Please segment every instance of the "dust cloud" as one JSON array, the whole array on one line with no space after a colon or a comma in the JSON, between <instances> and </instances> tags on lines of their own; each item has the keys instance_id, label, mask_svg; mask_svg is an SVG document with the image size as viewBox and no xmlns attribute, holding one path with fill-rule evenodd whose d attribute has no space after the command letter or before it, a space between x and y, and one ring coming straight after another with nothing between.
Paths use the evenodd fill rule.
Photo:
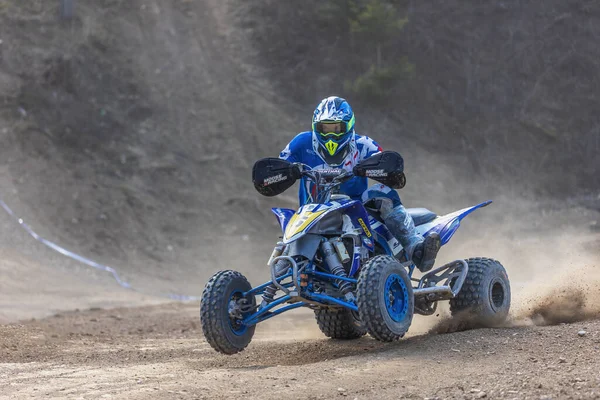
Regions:
<instances>
[{"instance_id":1,"label":"dust cloud","mask_svg":"<svg viewBox=\"0 0 600 400\"><path fill-rule=\"evenodd\" d=\"M449 254L441 253L442 257L451 259L481 256L497 259L505 266L511 283L512 304L509 319L504 326L552 325L586 320L600 316L600 239L589 229L598 217L597 213L584 209L565 209L557 206L555 211L539 211L537 203L517 204L513 201L510 209L502 204L488 216L463 221L464 231L458 233L449 246ZM438 320L421 324L420 329L433 333L444 333L476 328L465 319L451 318L447 307L440 311ZM468 235L469 239L460 240L459 235Z\"/></svg>"}]
</instances>

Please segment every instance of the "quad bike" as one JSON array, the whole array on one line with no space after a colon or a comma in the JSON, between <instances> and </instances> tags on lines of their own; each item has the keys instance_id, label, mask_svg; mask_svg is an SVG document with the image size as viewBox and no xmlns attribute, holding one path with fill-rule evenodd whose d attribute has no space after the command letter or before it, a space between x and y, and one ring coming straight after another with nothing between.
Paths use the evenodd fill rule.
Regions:
<instances>
[{"instance_id":1,"label":"quad bike","mask_svg":"<svg viewBox=\"0 0 600 400\"><path fill-rule=\"evenodd\" d=\"M364 176L394 188L403 188L406 179L401 171L402 159L398 153L386 151L375 155L362 162L350 172L339 169L313 170L305 166L274 158L260 159L253 168L254 185L260 193L269 196L280 194L302 177L313 184L312 199L297 210L272 208L284 234L275 247L268 263L272 280L254 288L241 273L231 270L219 271L207 282L202 295L200 314L203 332L209 344L218 352L232 354L242 351L252 340L256 324L295 308L308 307L314 310L318 326L326 336L336 339L356 339L368 333L377 340L388 342L402 338L410 327L414 313L432 316L439 301L449 300L451 314L476 320L479 326L491 326L502 322L508 314L511 296L509 281L504 267L497 261L487 258L475 258L457 260L423 274L419 279L413 278L415 266L411 260L407 260L400 244L384 224L377 213L361 202L335 192L341 184L354 176ZM407 209L422 236L437 231L444 246L458 229L462 219L475 210L486 206L492 202L488 201L440 217L425 208ZM256 300L256 296L262 296L261 305Z\"/></svg>"}]
</instances>

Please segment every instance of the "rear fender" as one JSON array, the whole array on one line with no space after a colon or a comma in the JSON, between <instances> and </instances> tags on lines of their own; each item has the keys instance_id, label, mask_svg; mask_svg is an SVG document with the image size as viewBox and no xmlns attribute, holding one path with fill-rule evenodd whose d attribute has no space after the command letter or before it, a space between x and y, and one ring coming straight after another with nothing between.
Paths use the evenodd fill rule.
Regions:
<instances>
[{"instance_id":1,"label":"rear fender","mask_svg":"<svg viewBox=\"0 0 600 400\"><path fill-rule=\"evenodd\" d=\"M440 216L428 223L417 227L417 232L425 236L426 235L433 232L437 232L440 236L442 245L445 245L451 238L460 226L460 221L477 209L482 208L492 203L492 201L490 200L474 206L465 208L443 216Z\"/></svg>"}]
</instances>

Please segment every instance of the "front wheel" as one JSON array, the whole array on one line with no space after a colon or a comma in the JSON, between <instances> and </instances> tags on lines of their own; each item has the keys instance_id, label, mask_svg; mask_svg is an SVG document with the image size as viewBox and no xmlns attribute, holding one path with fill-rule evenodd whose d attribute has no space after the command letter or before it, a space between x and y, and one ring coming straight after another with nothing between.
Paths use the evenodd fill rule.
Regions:
<instances>
[{"instance_id":1,"label":"front wheel","mask_svg":"<svg viewBox=\"0 0 600 400\"><path fill-rule=\"evenodd\" d=\"M498 261L487 258L471 258L466 260L468 267L468 272L465 282L456 297L450 300L450 309L453 316L458 318L471 327L492 327L501 324L507 317L511 302L511 293L509 280L505 269Z\"/></svg>"},{"instance_id":2,"label":"front wheel","mask_svg":"<svg viewBox=\"0 0 600 400\"><path fill-rule=\"evenodd\" d=\"M357 300L360 318L365 325L370 335L379 341L390 342L402 338L408 330L412 322L414 311L414 298L412 285L406 270L398 260L390 256L377 256L367 261L361 270L357 286Z\"/></svg>"},{"instance_id":3,"label":"front wheel","mask_svg":"<svg viewBox=\"0 0 600 400\"><path fill-rule=\"evenodd\" d=\"M201 326L206 339L213 349L224 354L234 354L240 352L250 343L255 331L255 325L247 326L242 323L241 320L256 309L254 296L244 296L243 294L251 290L251 285L241 273L235 271L227 270L218 272L207 282L202 295L200 311Z\"/></svg>"}]
</instances>

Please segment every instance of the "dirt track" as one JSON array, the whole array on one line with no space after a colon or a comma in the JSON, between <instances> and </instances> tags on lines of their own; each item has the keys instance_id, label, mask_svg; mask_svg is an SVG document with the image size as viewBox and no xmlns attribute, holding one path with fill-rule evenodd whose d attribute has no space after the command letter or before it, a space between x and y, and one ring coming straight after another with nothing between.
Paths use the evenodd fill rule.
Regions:
<instances>
[{"instance_id":1,"label":"dirt track","mask_svg":"<svg viewBox=\"0 0 600 400\"><path fill-rule=\"evenodd\" d=\"M266 276L264 263L279 232L266 203L254 191L248 176L253 159L277 153L305 122L305 108L290 116L281 96L259 66L246 61L261 54L247 43L251 25L239 28L227 9L228 1L107 1L80 2L81 26L57 23L52 2L14 0L9 7L2 4L0 86L4 99L0 112L0 195L41 234L98 261L116 265L123 276L150 293L196 293L209 276L221 268L237 268L251 277ZM36 243L3 214L0 220L0 318L2 322L50 315L59 311L97 307L101 309L67 313L34 321L0 326L0 398L228 399L233 398L290 399L505 398L600 398L600 309L594 307L587 316L597 319L560 325L582 307L577 300L551 327L528 326L426 335L418 319L409 339L386 345L367 337L350 343L324 339L309 311L291 313L261 324L249 349L230 358L214 352L202 338L197 304L154 304L163 300L122 290L109 277L69 261ZM520 202L512 193L520 193L521 186L509 187L505 198L494 196L495 206L468 223L442 256L448 259L485 255L505 261L517 297L532 293L532 284L553 286L582 276L591 294L599 297L598 260L598 194L589 195L590 209L578 208L579 201L556 208ZM492 184L471 183L470 167L466 168L469 186L456 183L465 172L439 161L437 170L403 147L399 148L409 156L414 182L402 200L446 212L487 198ZM127 145L96 145L109 132ZM222 140L223 133L233 132L243 119L245 134ZM540 168L545 163L534 160L514 164L520 169ZM105 107L88 99L116 99ZM381 135L384 147L398 139ZM594 238L578 238L592 227ZM222 210L207 209L204 205L221 204ZM568 164L569 182L577 171ZM212 148L208 158L200 145ZM72 78L60 80L72 68ZM516 181L526 181L520 170ZM70 150L69 139L79 144Z\"/></svg>"},{"instance_id":2,"label":"dirt track","mask_svg":"<svg viewBox=\"0 0 600 400\"><path fill-rule=\"evenodd\" d=\"M250 347L238 356L223 356L213 351L203 339L199 326L197 304L170 304L152 307L74 312L38 321L0 327L2 346L0 350L0 398L178 398L186 399L253 398L268 399L291 398L330 398L343 397L363 399L430 398L600 398L600 320L545 327L519 327L416 336L391 344L382 344L368 337L352 342L335 341L319 338L314 320L305 312L299 312L296 319L283 318L260 327ZM582 329L587 332L582 338L577 333Z\"/></svg>"}]
</instances>

